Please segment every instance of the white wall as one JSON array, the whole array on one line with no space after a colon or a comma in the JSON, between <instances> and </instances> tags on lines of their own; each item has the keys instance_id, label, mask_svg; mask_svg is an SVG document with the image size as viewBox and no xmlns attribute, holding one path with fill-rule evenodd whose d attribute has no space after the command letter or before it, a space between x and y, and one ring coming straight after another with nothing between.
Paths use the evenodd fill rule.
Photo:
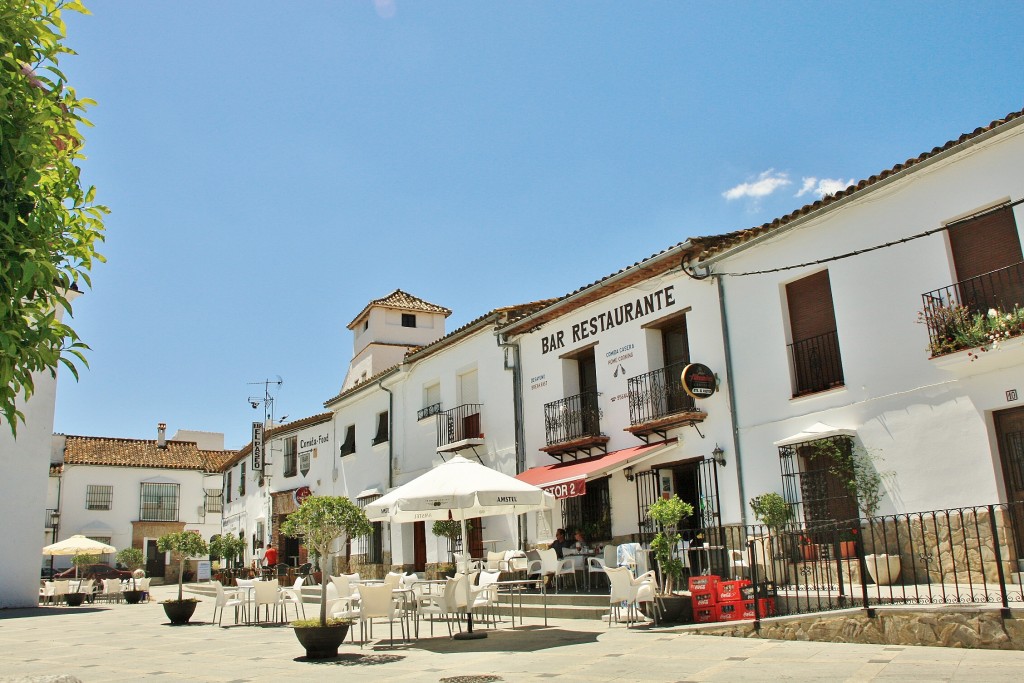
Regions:
<instances>
[{"instance_id":1,"label":"white wall","mask_svg":"<svg viewBox=\"0 0 1024 683\"><path fill-rule=\"evenodd\" d=\"M884 459L879 468L896 472L881 512L925 510L997 502L1002 497L997 452L991 438L991 410L1012 407L1005 399L1005 390L1024 386L1024 354L1002 353L1002 360L967 361L965 351L952 360L929 360L927 328L916 321L922 294L956 282L945 231L921 239L834 262L767 275L725 278L727 313L730 326L749 497L768 490L781 491L778 451L771 443L795 434L816 422L857 430L857 442ZM1009 198L1019 199L1024 178L1022 126L949 159L939 161L830 213L722 261L713 267L717 272L738 273L811 261L891 241L937 227L957 217ZM829 271L846 387L793 400L787 348L784 284L826 267ZM1016 219L1020 228L1024 214L1017 206Z\"/></svg>"}]
</instances>

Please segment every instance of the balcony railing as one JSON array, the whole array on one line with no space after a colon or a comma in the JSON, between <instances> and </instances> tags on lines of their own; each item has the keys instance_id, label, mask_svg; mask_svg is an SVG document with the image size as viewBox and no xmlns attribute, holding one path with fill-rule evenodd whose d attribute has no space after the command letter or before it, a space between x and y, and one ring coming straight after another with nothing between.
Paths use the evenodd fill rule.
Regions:
<instances>
[{"instance_id":1,"label":"balcony railing","mask_svg":"<svg viewBox=\"0 0 1024 683\"><path fill-rule=\"evenodd\" d=\"M928 328L931 355L937 356L988 344L996 333L1002 338L1024 335L1024 261L923 294L923 309L919 318ZM997 314L990 316L991 310Z\"/></svg>"},{"instance_id":2,"label":"balcony railing","mask_svg":"<svg viewBox=\"0 0 1024 683\"><path fill-rule=\"evenodd\" d=\"M464 404L452 409L437 413L437 447L441 448L450 444L472 439L479 439L483 437L481 429L481 417L480 412L483 404Z\"/></svg>"},{"instance_id":3,"label":"balcony railing","mask_svg":"<svg viewBox=\"0 0 1024 683\"><path fill-rule=\"evenodd\" d=\"M630 420L631 426L658 420L673 414L696 411L695 400L683 390L680 376L687 363L679 362L651 372L628 379L627 383L629 399Z\"/></svg>"},{"instance_id":4,"label":"balcony railing","mask_svg":"<svg viewBox=\"0 0 1024 683\"><path fill-rule=\"evenodd\" d=\"M826 390L844 384L844 379L837 333L833 331L827 333L789 344L796 382L794 397Z\"/></svg>"},{"instance_id":5,"label":"balcony railing","mask_svg":"<svg viewBox=\"0 0 1024 683\"><path fill-rule=\"evenodd\" d=\"M440 413L442 404L438 402L425 407L417 412L417 421L422 420L426 418Z\"/></svg>"},{"instance_id":6,"label":"balcony railing","mask_svg":"<svg viewBox=\"0 0 1024 683\"><path fill-rule=\"evenodd\" d=\"M591 436L600 436L600 413L598 401L599 393L595 391L589 391L545 404L545 427L547 445L552 445Z\"/></svg>"}]
</instances>

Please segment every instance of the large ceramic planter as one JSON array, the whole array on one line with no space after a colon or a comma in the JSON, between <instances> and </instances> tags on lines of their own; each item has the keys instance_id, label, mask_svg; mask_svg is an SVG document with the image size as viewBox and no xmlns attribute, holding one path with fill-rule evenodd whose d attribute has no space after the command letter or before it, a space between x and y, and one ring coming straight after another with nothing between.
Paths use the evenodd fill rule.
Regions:
<instances>
[{"instance_id":1,"label":"large ceramic planter","mask_svg":"<svg viewBox=\"0 0 1024 683\"><path fill-rule=\"evenodd\" d=\"M194 613L199 601L194 599L185 599L180 601L176 600L169 600L162 603L166 614L169 620L172 625L182 625L187 624Z\"/></svg>"},{"instance_id":2,"label":"large ceramic planter","mask_svg":"<svg viewBox=\"0 0 1024 683\"><path fill-rule=\"evenodd\" d=\"M865 555L865 562L870 576L877 585L890 585L897 580L901 569L901 559L899 555L877 554Z\"/></svg>"},{"instance_id":3,"label":"large ceramic planter","mask_svg":"<svg viewBox=\"0 0 1024 683\"><path fill-rule=\"evenodd\" d=\"M658 618L660 623L689 623L693 621L692 610L692 604L689 597L678 595L664 595L656 597L660 610ZM651 609L651 603L647 602L639 603L640 610L647 618L654 619Z\"/></svg>"},{"instance_id":4,"label":"large ceramic planter","mask_svg":"<svg viewBox=\"0 0 1024 683\"><path fill-rule=\"evenodd\" d=\"M338 648L344 640L350 627L347 623L327 626L301 627L294 627L295 634L301 645L305 648L307 659L323 659L336 657L338 653Z\"/></svg>"},{"instance_id":5,"label":"large ceramic planter","mask_svg":"<svg viewBox=\"0 0 1024 683\"><path fill-rule=\"evenodd\" d=\"M65 594L65 599L68 606L81 606L86 596L84 593L79 592L77 593L69 593Z\"/></svg>"},{"instance_id":6,"label":"large ceramic planter","mask_svg":"<svg viewBox=\"0 0 1024 683\"><path fill-rule=\"evenodd\" d=\"M127 604L137 604L140 602L143 595L143 591L137 590L127 590L123 592L123 596Z\"/></svg>"}]
</instances>

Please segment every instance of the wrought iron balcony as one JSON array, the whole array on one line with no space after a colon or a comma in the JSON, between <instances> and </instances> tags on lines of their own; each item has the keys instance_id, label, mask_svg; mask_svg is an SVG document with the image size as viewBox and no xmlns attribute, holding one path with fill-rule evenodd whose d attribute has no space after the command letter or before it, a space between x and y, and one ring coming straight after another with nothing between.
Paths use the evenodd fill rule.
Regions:
<instances>
[{"instance_id":1,"label":"wrought iron balcony","mask_svg":"<svg viewBox=\"0 0 1024 683\"><path fill-rule=\"evenodd\" d=\"M789 345L796 380L795 384L794 397L826 390L845 384L837 333L832 331L827 333L796 342Z\"/></svg>"},{"instance_id":2,"label":"wrought iron balcony","mask_svg":"<svg viewBox=\"0 0 1024 683\"><path fill-rule=\"evenodd\" d=\"M589 391L545 404L545 419L546 441L549 446L590 437L597 437L601 435L600 425L599 392Z\"/></svg>"},{"instance_id":3,"label":"wrought iron balcony","mask_svg":"<svg viewBox=\"0 0 1024 683\"><path fill-rule=\"evenodd\" d=\"M417 419L418 421L437 414L441 412L442 403L438 402L421 409L417 413Z\"/></svg>"},{"instance_id":4,"label":"wrought iron balcony","mask_svg":"<svg viewBox=\"0 0 1024 683\"><path fill-rule=\"evenodd\" d=\"M686 393L683 389L680 376L687 363L679 362L627 380L629 400L630 424L634 426L655 422L676 414L697 412L695 399Z\"/></svg>"},{"instance_id":5,"label":"wrought iron balcony","mask_svg":"<svg viewBox=\"0 0 1024 683\"><path fill-rule=\"evenodd\" d=\"M922 294L923 307L919 320L928 328L931 355L937 356L987 344L990 340L989 334L1000 333L1004 338L1024 335L1024 261L1013 265L958 282L958 283ZM990 311L997 314L990 317Z\"/></svg>"},{"instance_id":6,"label":"wrought iron balcony","mask_svg":"<svg viewBox=\"0 0 1024 683\"><path fill-rule=\"evenodd\" d=\"M448 451L453 452L476 445L482 444L484 435L481 428L481 412L482 404L463 404L452 409L437 413L436 429L437 433L437 451L442 452Z\"/></svg>"}]
</instances>

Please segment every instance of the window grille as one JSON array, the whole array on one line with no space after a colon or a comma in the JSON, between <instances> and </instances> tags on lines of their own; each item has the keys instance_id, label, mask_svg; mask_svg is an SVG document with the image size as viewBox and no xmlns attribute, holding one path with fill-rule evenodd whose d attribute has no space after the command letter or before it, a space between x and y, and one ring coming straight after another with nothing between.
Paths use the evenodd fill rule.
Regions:
<instances>
[{"instance_id":1,"label":"window grille","mask_svg":"<svg viewBox=\"0 0 1024 683\"><path fill-rule=\"evenodd\" d=\"M283 476L288 477L292 477L297 475L297 437L293 436L285 439L284 448L284 465Z\"/></svg>"},{"instance_id":2,"label":"window grille","mask_svg":"<svg viewBox=\"0 0 1024 683\"><path fill-rule=\"evenodd\" d=\"M779 447L784 496L793 508L793 520L817 528L830 528L841 522L858 517L857 498L845 485L843 480L850 477L838 471L833 459L824 455L817 455L817 445L831 442L848 456L854 444L848 436L838 436Z\"/></svg>"},{"instance_id":3,"label":"window grille","mask_svg":"<svg viewBox=\"0 0 1024 683\"><path fill-rule=\"evenodd\" d=\"M88 485L86 493L86 509L93 510L111 510L112 506L112 485Z\"/></svg>"},{"instance_id":4,"label":"window grille","mask_svg":"<svg viewBox=\"0 0 1024 683\"><path fill-rule=\"evenodd\" d=\"M240 463L239 490L239 496L245 496L246 492L246 464L244 461Z\"/></svg>"},{"instance_id":5,"label":"window grille","mask_svg":"<svg viewBox=\"0 0 1024 683\"><path fill-rule=\"evenodd\" d=\"M367 564L383 564L383 524L379 522L372 522L373 531L368 535L351 540L351 551L353 555L365 555ZM360 508L364 508L370 503L380 498L381 494L376 494L357 499L356 503Z\"/></svg>"},{"instance_id":6,"label":"window grille","mask_svg":"<svg viewBox=\"0 0 1024 683\"><path fill-rule=\"evenodd\" d=\"M205 489L205 511L208 513L219 513L223 511L223 491L216 489Z\"/></svg>"},{"instance_id":7,"label":"window grille","mask_svg":"<svg viewBox=\"0 0 1024 683\"><path fill-rule=\"evenodd\" d=\"M416 328L416 315L414 314L403 313L401 320L401 326L409 328Z\"/></svg>"},{"instance_id":8,"label":"window grille","mask_svg":"<svg viewBox=\"0 0 1024 683\"><path fill-rule=\"evenodd\" d=\"M582 529L588 541L611 539L611 503L609 493L609 477L588 481L585 495L562 499L562 524L568 535Z\"/></svg>"},{"instance_id":9,"label":"window grille","mask_svg":"<svg viewBox=\"0 0 1024 683\"><path fill-rule=\"evenodd\" d=\"M141 487L140 514L140 521L178 521L179 484L155 484L143 483Z\"/></svg>"}]
</instances>

